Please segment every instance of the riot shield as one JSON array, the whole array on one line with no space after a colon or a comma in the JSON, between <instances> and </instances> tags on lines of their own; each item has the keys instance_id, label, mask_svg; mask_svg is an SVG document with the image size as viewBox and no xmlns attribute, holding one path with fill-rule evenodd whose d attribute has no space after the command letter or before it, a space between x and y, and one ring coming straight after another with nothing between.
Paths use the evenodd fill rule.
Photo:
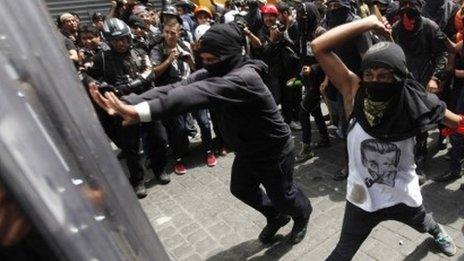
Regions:
<instances>
[{"instance_id":1,"label":"riot shield","mask_svg":"<svg viewBox=\"0 0 464 261\"><path fill-rule=\"evenodd\" d=\"M130 185L113 153L84 88L79 80L75 69L68 59L61 39L49 20L49 16L40 0L0 1L0 89L0 183L7 188L38 232L60 260L170 260L135 197Z\"/></svg>"}]
</instances>

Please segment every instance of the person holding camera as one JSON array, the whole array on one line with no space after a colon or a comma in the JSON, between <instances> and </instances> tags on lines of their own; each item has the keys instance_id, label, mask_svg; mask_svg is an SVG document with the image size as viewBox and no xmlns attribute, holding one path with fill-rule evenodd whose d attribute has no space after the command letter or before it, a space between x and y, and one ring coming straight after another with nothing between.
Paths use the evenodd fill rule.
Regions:
<instances>
[{"instance_id":1,"label":"person holding camera","mask_svg":"<svg viewBox=\"0 0 464 261\"><path fill-rule=\"evenodd\" d=\"M175 19L165 20L163 26L163 31L164 41L154 47L150 54L150 58L154 65L153 71L157 76L154 83L159 86L175 83L186 79L195 68L195 66L192 52L188 43L180 40L181 28L181 24ZM187 134L186 115L177 115L163 120L164 125L166 128L169 142L172 148L175 161L174 170L176 174L182 175L187 172L183 159L188 150L189 142ZM205 109L192 112L192 114L197 121L200 127L203 145L205 148L206 155L205 160L208 166L212 167L216 165L217 161L212 151L212 140L211 127L208 116L208 111Z\"/></svg>"},{"instance_id":2,"label":"person holding camera","mask_svg":"<svg viewBox=\"0 0 464 261\"><path fill-rule=\"evenodd\" d=\"M83 75L85 84L89 87L97 87L104 91L112 91L120 95L126 95L132 93L140 93L152 88L152 66L147 54L142 50L133 48L130 27L122 21L116 18L110 18L105 21L103 28L103 33L111 48L100 51L93 59L93 66L87 69ZM97 106L95 106L98 117L108 137L122 150L130 175L129 180L139 198L144 198L147 194L144 182L144 172L140 164L139 148L140 136L141 131L147 134L149 144L147 154L150 158L154 174L161 184L166 184L170 182L170 178L164 171L166 163L167 144L162 127L158 121L147 124L128 126L123 126L120 119L109 116Z\"/></svg>"},{"instance_id":3,"label":"person holding camera","mask_svg":"<svg viewBox=\"0 0 464 261\"><path fill-rule=\"evenodd\" d=\"M295 47L293 41L288 37L288 33L286 29L286 25L281 23L277 20L279 13L275 5L266 5L261 8L264 26L261 31L259 37L262 44L261 48L254 49L254 53L268 65L270 70L270 77L269 81L270 87L276 102L282 106L282 111L285 122L295 129L300 129L301 127L295 124L292 109L294 107L292 103L292 90L286 87L287 80L294 77L299 58L294 49Z\"/></svg>"}]
</instances>

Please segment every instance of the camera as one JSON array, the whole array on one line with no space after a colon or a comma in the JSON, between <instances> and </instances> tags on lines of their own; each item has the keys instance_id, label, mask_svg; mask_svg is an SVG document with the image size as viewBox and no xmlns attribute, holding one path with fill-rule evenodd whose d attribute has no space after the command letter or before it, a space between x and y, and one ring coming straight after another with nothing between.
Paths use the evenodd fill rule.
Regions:
<instances>
[{"instance_id":1,"label":"camera","mask_svg":"<svg viewBox=\"0 0 464 261\"><path fill-rule=\"evenodd\" d=\"M109 84L105 82L100 82L102 83L98 84L98 90L103 96L105 93L106 92L116 92L116 88L112 85Z\"/></svg>"},{"instance_id":2,"label":"camera","mask_svg":"<svg viewBox=\"0 0 464 261\"><path fill-rule=\"evenodd\" d=\"M275 26L274 24L274 28L276 28L281 32L285 32L286 30L286 25L281 23L280 21L276 21Z\"/></svg>"}]
</instances>

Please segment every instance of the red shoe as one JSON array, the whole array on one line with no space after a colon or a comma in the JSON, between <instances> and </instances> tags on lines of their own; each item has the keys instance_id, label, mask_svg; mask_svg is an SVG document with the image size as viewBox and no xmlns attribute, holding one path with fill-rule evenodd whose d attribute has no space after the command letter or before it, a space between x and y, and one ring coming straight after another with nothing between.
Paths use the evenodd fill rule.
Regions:
<instances>
[{"instance_id":1,"label":"red shoe","mask_svg":"<svg viewBox=\"0 0 464 261\"><path fill-rule=\"evenodd\" d=\"M187 171L185 166L181 161L177 161L174 167L174 170L177 175L182 175L186 174Z\"/></svg>"},{"instance_id":2,"label":"red shoe","mask_svg":"<svg viewBox=\"0 0 464 261\"><path fill-rule=\"evenodd\" d=\"M213 167L216 166L217 162L217 160L213 153L209 154L207 154L206 159L206 163L209 167Z\"/></svg>"}]
</instances>

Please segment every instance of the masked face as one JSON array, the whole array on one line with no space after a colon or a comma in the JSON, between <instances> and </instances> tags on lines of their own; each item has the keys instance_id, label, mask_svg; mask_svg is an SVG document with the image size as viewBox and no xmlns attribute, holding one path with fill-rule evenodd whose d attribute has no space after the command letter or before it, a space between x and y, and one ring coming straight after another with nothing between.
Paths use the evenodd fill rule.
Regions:
<instances>
[{"instance_id":1,"label":"masked face","mask_svg":"<svg viewBox=\"0 0 464 261\"><path fill-rule=\"evenodd\" d=\"M402 2L400 8L399 14L401 19L401 23L402 23L404 28L408 31L413 31L415 30L417 26L417 22L420 17L420 13L419 11L412 3L408 2Z\"/></svg>"},{"instance_id":2,"label":"masked face","mask_svg":"<svg viewBox=\"0 0 464 261\"><path fill-rule=\"evenodd\" d=\"M327 19L331 26L337 26L342 24L345 23L349 13L349 9L345 7L341 6L342 5L338 2L330 2L327 6Z\"/></svg>"},{"instance_id":3,"label":"masked face","mask_svg":"<svg viewBox=\"0 0 464 261\"><path fill-rule=\"evenodd\" d=\"M395 81L393 73L389 70L384 68L377 68L375 69L369 69L363 72L363 80L361 83L361 88L365 90L364 109L364 113L370 125L373 126L378 125L389 107L393 99L401 90L403 84Z\"/></svg>"}]
</instances>

